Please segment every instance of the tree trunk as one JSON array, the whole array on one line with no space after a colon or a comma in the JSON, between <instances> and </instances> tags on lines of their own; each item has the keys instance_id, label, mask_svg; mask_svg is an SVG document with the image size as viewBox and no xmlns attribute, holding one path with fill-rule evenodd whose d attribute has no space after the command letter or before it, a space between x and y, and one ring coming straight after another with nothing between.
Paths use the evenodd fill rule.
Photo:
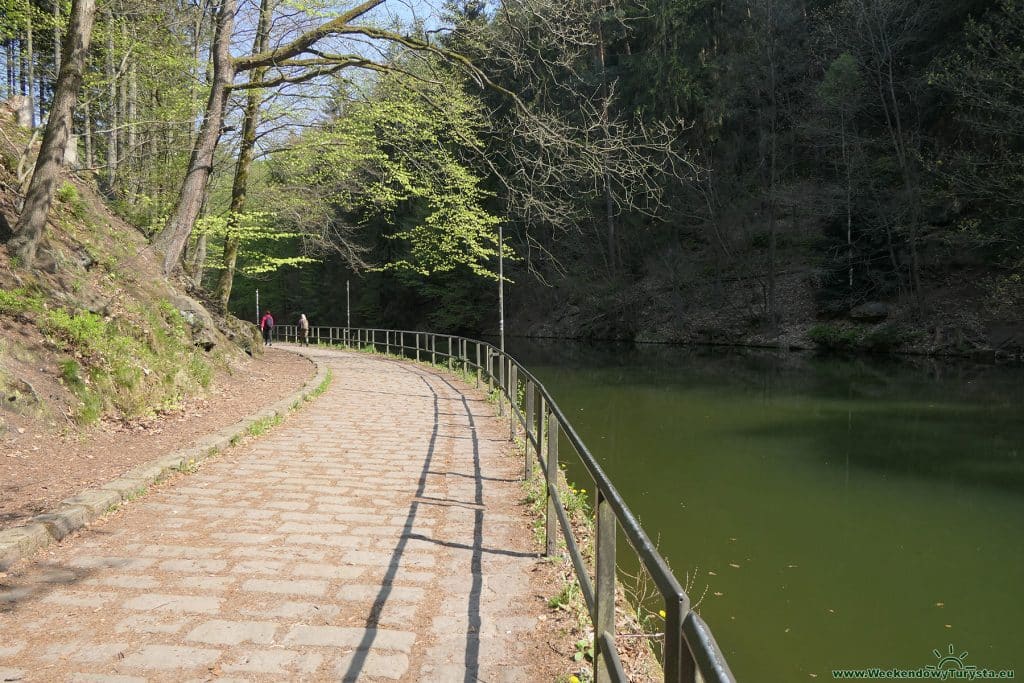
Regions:
<instances>
[{"instance_id":1,"label":"tree trunk","mask_svg":"<svg viewBox=\"0 0 1024 683\"><path fill-rule=\"evenodd\" d=\"M29 97L31 117L30 128L35 128L35 102L33 92L35 78L34 73L33 28L30 5L30 10L28 14L27 25L26 47L27 53L25 60L27 64L27 74L23 83L23 89L28 91L25 94ZM27 80L27 89L25 86Z\"/></svg>"},{"instance_id":2,"label":"tree trunk","mask_svg":"<svg viewBox=\"0 0 1024 683\"><path fill-rule=\"evenodd\" d=\"M261 98L261 92L257 89L248 90L242 126L240 145L233 181L227 233L225 237L223 258L224 264L218 284L216 297L222 311L227 314L240 244L240 238L235 228L240 215L244 210L247 197L247 182L254 153ZM270 22L274 4L273 0L261 0L260 12L257 30L253 45L253 54L258 54L267 50L269 42ZM267 69L258 67L250 73L250 82L260 82Z\"/></svg>"},{"instance_id":3,"label":"tree trunk","mask_svg":"<svg viewBox=\"0 0 1024 683\"><path fill-rule=\"evenodd\" d=\"M116 180L118 160L117 129L118 123L116 74L114 64L113 17L112 12L108 10L107 15L108 30L107 37L107 47L105 73L108 83L109 108L106 158L107 174L107 191L112 194Z\"/></svg>"},{"instance_id":4,"label":"tree trunk","mask_svg":"<svg viewBox=\"0 0 1024 683\"><path fill-rule=\"evenodd\" d=\"M230 52L230 43L236 4L236 0L221 0L213 46L214 76L202 126L191 156L186 176L175 207L166 225L153 242L153 247L164 252L163 271L169 276L179 265L181 257L197 218L212 168L214 153L220 132L229 87L234 78L234 65Z\"/></svg>"},{"instance_id":5,"label":"tree trunk","mask_svg":"<svg viewBox=\"0 0 1024 683\"><path fill-rule=\"evenodd\" d=\"M19 68L18 79L20 91L20 94L27 97L28 95L26 81L27 68L25 44L23 40L19 39L18 44L18 62Z\"/></svg>"},{"instance_id":6,"label":"tree trunk","mask_svg":"<svg viewBox=\"0 0 1024 683\"><path fill-rule=\"evenodd\" d=\"M54 25L53 32L54 54L54 64L55 78L60 73L61 55L60 24L61 15L60 6L60 0L53 0L53 7Z\"/></svg>"},{"instance_id":7,"label":"tree trunk","mask_svg":"<svg viewBox=\"0 0 1024 683\"><path fill-rule=\"evenodd\" d=\"M94 169L94 156L92 134L91 107L88 101L83 103L83 127L85 150L86 164L86 168L90 169Z\"/></svg>"},{"instance_id":8,"label":"tree trunk","mask_svg":"<svg viewBox=\"0 0 1024 683\"><path fill-rule=\"evenodd\" d=\"M75 103L82 80L85 60L90 41L96 5L94 0L73 0L69 24L64 46L65 59L58 77L54 100L22 212L16 226L12 246L28 266L34 263L38 244L41 239L58 181L68 137L71 132Z\"/></svg>"},{"instance_id":9,"label":"tree trunk","mask_svg":"<svg viewBox=\"0 0 1024 683\"><path fill-rule=\"evenodd\" d=\"M126 113L127 135L126 156L128 163L129 193L133 204L137 202L136 198L140 188L139 171L142 165L137 147L137 131L138 109L137 105L138 93L138 87L137 66L133 60L129 68L127 82L127 104Z\"/></svg>"},{"instance_id":10,"label":"tree trunk","mask_svg":"<svg viewBox=\"0 0 1024 683\"><path fill-rule=\"evenodd\" d=\"M774 4L770 0L767 5L768 14L767 28L768 34L766 44L769 75L769 111L770 115L769 130L769 208L769 237L767 303L770 330L773 334L777 332L778 315L776 298L777 222L777 154L778 118L777 70L775 46L776 30Z\"/></svg>"},{"instance_id":11,"label":"tree trunk","mask_svg":"<svg viewBox=\"0 0 1024 683\"><path fill-rule=\"evenodd\" d=\"M188 274L198 287L202 287L203 272L205 265L207 250L207 234L204 232L198 236L190 258L188 260Z\"/></svg>"},{"instance_id":12,"label":"tree trunk","mask_svg":"<svg viewBox=\"0 0 1024 683\"><path fill-rule=\"evenodd\" d=\"M4 41L5 55L6 74L7 94L7 98L14 97L16 88L15 81L15 56L13 42L12 38Z\"/></svg>"}]
</instances>

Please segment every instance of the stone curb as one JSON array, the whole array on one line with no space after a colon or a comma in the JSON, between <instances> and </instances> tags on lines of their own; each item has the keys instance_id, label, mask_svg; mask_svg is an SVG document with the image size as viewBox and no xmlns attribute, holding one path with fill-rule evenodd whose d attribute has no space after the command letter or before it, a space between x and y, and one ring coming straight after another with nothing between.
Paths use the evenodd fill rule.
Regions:
<instances>
[{"instance_id":1,"label":"stone curb","mask_svg":"<svg viewBox=\"0 0 1024 683\"><path fill-rule=\"evenodd\" d=\"M58 541L104 515L120 502L134 499L145 492L147 487L164 479L175 471L185 471L213 455L233 445L236 439L244 436L252 425L260 420L285 415L293 408L298 406L327 379L329 369L309 355L299 353L315 364L316 374L295 393L225 428L197 440L194 444L127 471L120 477L97 488L88 489L62 501L58 508L32 518L25 524L0 531L0 571L5 571L19 561L53 542Z\"/></svg>"}]
</instances>

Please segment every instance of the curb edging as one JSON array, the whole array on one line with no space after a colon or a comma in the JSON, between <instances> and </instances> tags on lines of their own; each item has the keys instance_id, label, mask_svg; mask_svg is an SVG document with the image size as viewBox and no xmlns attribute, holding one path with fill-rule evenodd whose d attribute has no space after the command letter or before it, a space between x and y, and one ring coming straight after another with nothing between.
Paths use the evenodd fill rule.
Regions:
<instances>
[{"instance_id":1,"label":"curb edging","mask_svg":"<svg viewBox=\"0 0 1024 683\"><path fill-rule=\"evenodd\" d=\"M35 516L24 524L0 531L0 571L5 571L22 559L84 527L106 514L117 505L141 496L150 485L160 482L175 472L186 472L192 467L235 444L239 438L245 436L252 425L260 420L284 417L323 385L329 375L329 369L310 355L300 354L309 359L317 369L315 375L304 383L298 391L225 428L199 438L191 445L130 469L119 477L98 487L86 489L62 501L58 508Z\"/></svg>"}]
</instances>

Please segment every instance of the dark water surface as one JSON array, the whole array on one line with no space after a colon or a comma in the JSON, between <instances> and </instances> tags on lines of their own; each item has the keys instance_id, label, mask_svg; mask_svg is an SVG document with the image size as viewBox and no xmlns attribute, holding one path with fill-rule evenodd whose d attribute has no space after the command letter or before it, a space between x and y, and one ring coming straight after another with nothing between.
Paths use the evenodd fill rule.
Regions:
<instances>
[{"instance_id":1,"label":"dark water surface","mask_svg":"<svg viewBox=\"0 0 1024 683\"><path fill-rule=\"evenodd\" d=\"M681 579L694 577L691 595L719 641L739 681L833 680L832 669L874 667L914 669L938 663L933 651L969 653L963 664L1024 672L1024 370L963 364L828 358L802 354L742 353L667 347L597 346L512 340L508 349L544 382L645 527ZM569 467L578 485L591 489L582 469Z\"/></svg>"}]
</instances>

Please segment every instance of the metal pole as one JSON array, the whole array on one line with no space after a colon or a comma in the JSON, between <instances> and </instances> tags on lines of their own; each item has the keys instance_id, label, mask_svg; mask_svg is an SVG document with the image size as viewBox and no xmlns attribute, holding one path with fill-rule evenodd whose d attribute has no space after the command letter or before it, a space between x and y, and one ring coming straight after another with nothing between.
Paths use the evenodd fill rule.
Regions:
<instances>
[{"instance_id":1,"label":"metal pole","mask_svg":"<svg viewBox=\"0 0 1024 683\"><path fill-rule=\"evenodd\" d=\"M536 409L536 418L537 422L536 429L536 435L535 456L539 464L540 462L545 434L545 422L546 400L542 394L538 394L539 398Z\"/></svg>"},{"instance_id":2,"label":"metal pole","mask_svg":"<svg viewBox=\"0 0 1024 683\"><path fill-rule=\"evenodd\" d=\"M529 479L532 468L532 457L534 445L531 442L531 437L539 440L539 433L534 434L535 422L535 387L532 380L527 380L526 386L525 425L526 440L524 456L524 479Z\"/></svg>"},{"instance_id":3,"label":"metal pole","mask_svg":"<svg viewBox=\"0 0 1024 683\"><path fill-rule=\"evenodd\" d=\"M507 389L506 374L506 367L505 358L503 352L495 355L499 363L498 390L498 416L504 416L504 402L505 398L504 393Z\"/></svg>"},{"instance_id":4,"label":"metal pole","mask_svg":"<svg viewBox=\"0 0 1024 683\"><path fill-rule=\"evenodd\" d=\"M476 348L476 388L480 388L481 372L481 364L480 343L478 342L475 344Z\"/></svg>"},{"instance_id":5,"label":"metal pole","mask_svg":"<svg viewBox=\"0 0 1024 683\"><path fill-rule=\"evenodd\" d=\"M509 435L509 441L514 441L515 437L518 402L518 386L517 367L509 361L509 422L510 426Z\"/></svg>"},{"instance_id":6,"label":"metal pole","mask_svg":"<svg viewBox=\"0 0 1024 683\"><path fill-rule=\"evenodd\" d=\"M504 354L505 350L505 327L504 304L504 289L503 285L504 281L503 270L503 223L499 221L499 237L498 241L499 259L499 327L500 349Z\"/></svg>"},{"instance_id":7,"label":"metal pole","mask_svg":"<svg viewBox=\"0 0 1024 683\"><path fill-rule=\"evenodd\" d=\"M346 327L351 328L350 301L350 291L349 282L350 281L346 280Z\"/></svg>"},{"instance_id":8,"label":"metal pole","mask_svg":"<svg viewBox=\"0 0 1024 683\"><path fill-rule=\"evenodd\" d=\"M259 291L257 287L255 290L256 312L256 324L259 325L260 319Z\"/></svg>"},{"instance_id":9,"label":"metal pole","mask_svg":"<svg viewBox=\"0 0 1024 683\"><path fill-rule=\"evenodd\" d=\"M610 504L598 488L597 493L597 518L595 564L595 584L594 677L595 683L608 683L612 680L611 671L608 661L609 653L604 652L600 638L602 632L607 633L614 641L615 633L615 592L616 518Z\"/></svg>"},{"instance_id":10,"label":"metal pole","mask_svg":"<svg viewBox=\"0 0 1024 683\"><path fill-rule=\"evenodd\" d=\"M551 495L551 491L557 490L558 464L558 444L559 426L552 413L548 414L548 437L546 469L546 493L547 499L546 522L546 555L550 557L554 556L556 551L557 526L558 522L554 499Z\"/></svg>"}]
</instances>

